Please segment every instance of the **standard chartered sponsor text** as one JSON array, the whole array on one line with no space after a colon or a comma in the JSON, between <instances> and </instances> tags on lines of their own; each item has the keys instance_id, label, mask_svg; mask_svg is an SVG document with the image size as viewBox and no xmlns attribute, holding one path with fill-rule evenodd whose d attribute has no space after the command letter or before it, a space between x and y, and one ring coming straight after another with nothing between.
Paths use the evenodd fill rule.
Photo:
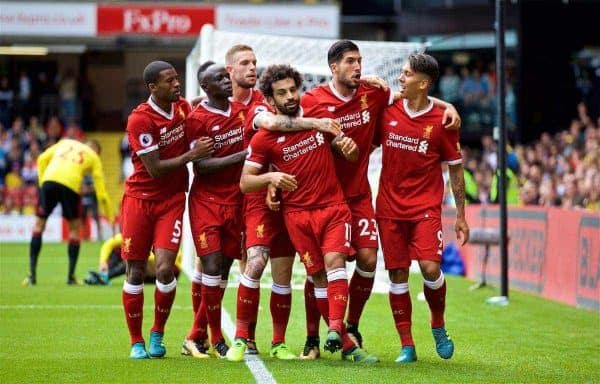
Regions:
<instances>
[{"instance_id":1,"label":"standard chartered sponsor text","mask_svg":"<svg viewBox=\"0 0 600 384\"><path fill-rule=\"evenodd\" d=\"M180 125L169 131L161 134L160 139L159 146L166 146L184 137L184 133L183 124L180 124Z\"/></svg>"},{"instance_id":2,"label":"standard chartered sponsor text","mask_svg":"<svg viewBox=\"0 0 600 384\"><path fill-rule=\"evenodd\" d=\"M417 151L419 142L419 138L412 137L400 135L393 133L389 133L388 138L386 141L386 146L394 148L412 151Z\"/></svg>"},{"instance_id":3,"label":"standard chartered sponsor text","mask_svg":"<svg viewBox=\"0 0 600 384\"><path fill-rule=\"evenodd\" d=\"M283 148L283 160L288 161L292 160L312 150L316 149L318 145L315 141L315 136L311 136L305 139L304 139L297 143Z\"/></svg>"}]
</instances>

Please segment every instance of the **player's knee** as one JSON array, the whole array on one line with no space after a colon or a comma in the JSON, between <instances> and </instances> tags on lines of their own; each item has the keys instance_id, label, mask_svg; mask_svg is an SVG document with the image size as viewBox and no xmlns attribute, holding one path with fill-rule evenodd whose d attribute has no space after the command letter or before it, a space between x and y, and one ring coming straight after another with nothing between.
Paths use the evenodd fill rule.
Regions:
<instances>
[{"instance_id":1,"label":"player's knee","mask_svg":"<svg viewBox=\"0 0 600 384\"><path fill-rule=\"evenodd\" d=\"M396 284L400 283L404 283L408 282L409 274L409 269L407 268L398 268L400 269L395 269L389 270L389 277L391 282Z\"/></svg>"},{"instance_id":2,"label":"player's knee","mask_svg":"<svg viewBox=\"0 0 600 384\"><path fill-rule=\"evenodd\" d=\"M156 269L156 279L160 282L164 284L167 284L173 281L174 277L174 271L172 267L164 266Z\"/></svg>"},{"instance_id":3,"label":"player's knee","mask_svg":"<svg viewBox=\"0 0 600 384\"><path fill-rule=\"evenodd\" d=\"M127 271L127 281L129 284L138 285L143 284L145 276L144 270L141 269L131 268Z\"/></svg>"},{"instance_id":4,"label":"player's knee","mask_svg":"<svg viewBox=\"0 0 600 384\"><path fill-rule=\"evenodd\" d=\"M249 277L256 279L260 278L266 266L266 261L259 257L248 258L246 265L245 272Z\"/></svg>"}]
</instances>

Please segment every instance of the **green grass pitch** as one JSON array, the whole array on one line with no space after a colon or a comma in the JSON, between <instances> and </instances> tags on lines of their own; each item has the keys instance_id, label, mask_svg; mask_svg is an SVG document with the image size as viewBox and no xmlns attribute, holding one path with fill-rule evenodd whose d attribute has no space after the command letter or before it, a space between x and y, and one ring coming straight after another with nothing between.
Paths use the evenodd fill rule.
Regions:
<instances>
[{"instance_id":1,"label":"green grass pitch","mask_svg":"<svg viewBox=\"0 0 600 384\"><path fill-rule=\"evenodd\" d=\"M374 366L360 366L341 361L340 354L322 353L322 359L313 362L293 361L275 361L268 356L271 326L268 304L268 290L263 290L257 337L262 360L278 383L565 383L600 383L600 314L574 308L515 291L510 291L510 304L504 308L485 304L485 298L498 294L496 288L488 287L472 292L467 289L473 282L462 278L448 277L447 328L456 345L454 358L446 361L437 357L428 323L429 314L426 303L415 298L422 288L419 276L411 276L411 292L413 299L413 330L419 361L413 364L401 366L393 363L399 352L399 342L390 311L387 295L374 294L367 305L361 323L366 349L380 357L381 362ZM197 360L180 355L180 346L192 320L189 280L183 276L179 280L175 305L168 323L165 338L167 358L138 361L129 360L128 336L121 306L122 278L116 278L109 287L69 286L65 285L67 264L66 245L44 244L38 267L38 286L23 288L20 284L28 269L28 244L0 244L0 383L251 383L256 381L246 365L217 359ZM292 313L287 338L288 344L299 354L305 336L302 291L294 291ZM96 243L82 243L77 276L82 279L90 268L97 269L97 257L100 245ZM148 334L152 319L153 285L146 285L144 333ZM228 288L223 305L233 318L235 314L235 289ZM321 326L321 339L325 334L325 327Z\"/></svg>"}]
</instances>

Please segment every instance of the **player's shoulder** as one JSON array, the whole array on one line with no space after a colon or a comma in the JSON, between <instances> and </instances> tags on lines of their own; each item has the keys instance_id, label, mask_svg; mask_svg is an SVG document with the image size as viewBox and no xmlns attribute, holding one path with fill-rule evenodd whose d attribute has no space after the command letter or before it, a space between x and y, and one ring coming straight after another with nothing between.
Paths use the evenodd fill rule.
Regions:
<instances>
[{"instance_id":1,"label":"player's shoulder","mask_svg":"<svg viewBox=\"0 0 600 384\"><path fill-rule=\"evenodd\" d=\"M303 98L311 99L313 98L317 98L330 95L332 94L330 88L328 84L321 84L309 90L304 93Z\"/></svg>"}]
</instances>

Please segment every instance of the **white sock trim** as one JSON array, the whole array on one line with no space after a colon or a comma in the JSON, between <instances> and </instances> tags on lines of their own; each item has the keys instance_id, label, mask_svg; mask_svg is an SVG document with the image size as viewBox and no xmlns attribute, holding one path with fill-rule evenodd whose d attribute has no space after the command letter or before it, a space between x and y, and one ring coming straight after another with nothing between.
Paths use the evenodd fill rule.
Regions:
<instances>
[{"instance_id":1,"label":"white sock trim","mask_svg":"<svg viewBox=\"0 0 600 384\"><path fill-rule=\"evenodd\" d=\"M409 284L408 282L406 283L391 283L390 285L389 292L392 294L399 295L404 294L409 292Z\"/></svg>"},{"instance_id":2,"label":"white sock trim","mask_svg":"<svg viewBox=\"0 0 600 384\"><path fill-rule=\"evenodd\" d=\"M358 265L355 266L355 270L354 272L361 276L365 278L374 278L375 276L376 271L369 272L361 270Z\"/></svg>"},{"instance_id":3,"label":"white sock trim","mask_svg":"<svg viewBox=\"0 0 600 384\"><path fill-rule=\"evenodd\" d=\"M144 284L143 283L138 285L130 284L126 281L124 281L123 287L123 291L129 294L139 294L143 293Z\"/></svg>"},{"instance_id":4,"label":"white sock trim","mask_svg":"<svg viewBox=\"0 0 600 384\"><path fill-rule=\"evenodd\" d=\"M217 275L217 276L208 275L206 274L202 274L202 285L208 286L215 287L219 286L221 281L221 276Z\"/></svg>"},{"instance_id":5,"label":"white sock trim","mask_svg":"<svg viewBox=\"0 0 600 384\"><path fill-rule=\"evenodd\" d=\"M199 271L194 270L191 281L197 284L201 284L202 282L202 272L197 272Z\"/></svg>"},{"instance_id":6,"label":"white sock trim","mask_svg":"<svg viewBox=\"0 0 600 384\"><path fill-rule=\"evenodd\" d=\"M254 289L258 289L260 286L260 281L249 277L245 274L242 274L240 278L240 284L248 288Z\"/></svg>"},{"instance_id":7,"label":"white sock trim","mask_svg":"<svg viewBox=\"0 0 600 384\"><path fill-rule=\"evenodd\" d=\"M316 300L317 299L327 299L327 288L319 288L315 287L314 292Z\"/></svg>"},{"instance_id":8,"label":"white sock trim","mask_svg":"<svg viewBox=\"0 0 600 384\"><path fill-rule=\"evenodd\" d=\"M423 281L424 285L433 290L437 290L438 289L443 285L444 281L445 281L443 272L440 271L440 275L438 279L434 281L430 281L423 279Z\"/></svg>"},{"instance_id":9,"label":"white sock trim","mask_svg":"<svg viewBox=\"0 0 600 384\"><path fill-rule=\"evenodd\" d=\"M330 282L337 280L347 280L347 274L345 269L343 268L337 268L327 272L327 281Z\"/></svg>"},{"instance_id":10,"label":"white sock trim","mask_svg":"<svg viewBox=\"0 0 600 384\"><path fill-rule=\"evenodd\" d=\"M272 285L272 292L281 295L290 295L291 293L291 286L287 285L281 285L274 283Z\"/></svg>"},{"instance_id":11,"label":"white sock trim","mask_svg":"<svg viewBox=\"0 0 600 384\"><path fill-rule=\"evenodd\" d=\"M175 277L171 283L165 284L162 283L157 280L155 281L156 289L161 292L164 293L168 293L176 289L177 283L177 281Z\"/></svg>"}]
</instances>

